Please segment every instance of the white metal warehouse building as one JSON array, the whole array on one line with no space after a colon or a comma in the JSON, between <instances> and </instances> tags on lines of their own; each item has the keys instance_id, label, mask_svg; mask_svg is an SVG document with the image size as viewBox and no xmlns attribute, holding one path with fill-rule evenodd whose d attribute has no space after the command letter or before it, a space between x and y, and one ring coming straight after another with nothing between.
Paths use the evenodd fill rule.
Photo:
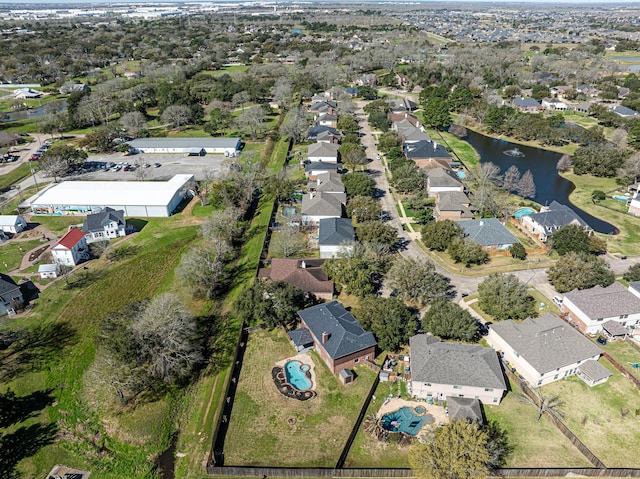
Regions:
<instances>
[{"instance_id":1,"label":"white metal warehouse building","mask_svg":"<svg viewBox=\"0 0 640 479\"><path fill-rule=\"evenodd\" d=\"M195 154L214 153L223 154L226 156L236 156L241 147L241 138L221 138L203 137L201 138L145 138L135 139L127 142L130 146L141 153L174 153Z\"/></svg>"},{"instance_id":2,"label":"white metal warehouse building","mask_svg":"<svg viewBox=\"0 0 640 479\"><path fill-rule=\"evenodd\" d=\"M194 187L194 176L186 174L176 175L168 181L67 181L53 185L34 197L28 203L19 206L30 206L33 214L38 215L65 216L83 216L100 211L106 207L110 207L117 210L124 210L125 216L130 217L167 217L172 214L184 198L188 196Z\"/></svg>"}]
</instances>

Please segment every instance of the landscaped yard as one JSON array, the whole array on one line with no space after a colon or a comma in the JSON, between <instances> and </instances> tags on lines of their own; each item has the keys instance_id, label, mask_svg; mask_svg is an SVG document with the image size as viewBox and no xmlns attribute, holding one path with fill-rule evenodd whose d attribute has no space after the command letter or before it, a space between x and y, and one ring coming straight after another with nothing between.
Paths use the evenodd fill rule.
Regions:
<instances>
[{"instance_id":1,"label":"landscaped yard","mask_svg":"<svg viewBox=\"0 0 640 479\"><path fill-rule=\"evenodd\" d=\"M640 395L631 382L613 369L607 361L600 359L601 364L609 368L614 374L606 383L591 388L576 377L557 381L542 388L543 394L558 394L565 402L563 421L576 436L608 467L640 467L640 456L636 453L640 442Z\"/></svg>"},{"instance_id":2,"label":"landscaped yard","mask_svg":"<svg viewBox=\"0 0 640 479\"><path fill-rule=\"evenodd\" d=\"M4 272L11 271L18 269L25 254L29 251L45 244L38 240L30 240L28 241L10 241L0 246L0 267L2 267Z\"/></svg>"},{"instance_id":3,"label":"landscaped yard","mask_svg":"<svg viewBox=\"0 0 640 479\"><path fill-rule=\"evenodd\" d=\"M312 355L315 366L317 396L305 402L287 398L280 393L273 382L271 371L276 362L296 354L283 330L277 329L273 331L260 330L251 334L249 338L225 443L225 465L273 465L275 457L279 466L334 467L340 455L375 377L375 373L364 366L356 368L357 379L349 386L342 386L314 351Z\"/></svg>"},{"instance_id":4,"label":"landscaped yard","mask_svg":"<svg viewBox=\"0 0 640 479\"><path fill-rule=\"evenodd\" d=\"M509 392L498 406L484 406L486 418L490 421L495 421L506 433L513 450L507 461L506 467L592 467L592 465L560 431L544 417L536 421L537 411L534 406L519 401L514 392ZM518 389L512 384L512 388Z\"/></svg>"}]
</instances>

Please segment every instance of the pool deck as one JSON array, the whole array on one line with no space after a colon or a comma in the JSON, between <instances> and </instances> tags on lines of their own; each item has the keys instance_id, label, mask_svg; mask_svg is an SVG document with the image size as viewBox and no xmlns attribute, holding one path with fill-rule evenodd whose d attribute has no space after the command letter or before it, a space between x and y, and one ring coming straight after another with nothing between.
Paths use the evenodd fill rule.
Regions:
<instances>
[{"instance_id":1,"label":"pool deck","mask_svg":"<svg viewBox=\"0 0 640 479\"><path fill-rule=\"evenodd\" d=\"M315 390L316 386L315 365L311 356L308 352L305 352L279 361L275 363L275 365L283 368L287 362L295 360L310 366L309 371L311 375L311 386L310 390Z\"/></svg>"},{"instance_id":2,"label":"pool deck","mask_svg":"<svg viewBox=\"0 0 640 479\"><path fill-rule=\"evenodd\" d=\"M377 417L381 417L385 414L395 411L403 407L407 407L414 408L418 406L424 407L426 409L426 413L434 417L434 424L436 425L448 422L448 417L445 413L444 407L431 404L424 401L410 401L398 398L392 398L387 403L382 406L377 413Z\"/></svg>"}]
</instances>

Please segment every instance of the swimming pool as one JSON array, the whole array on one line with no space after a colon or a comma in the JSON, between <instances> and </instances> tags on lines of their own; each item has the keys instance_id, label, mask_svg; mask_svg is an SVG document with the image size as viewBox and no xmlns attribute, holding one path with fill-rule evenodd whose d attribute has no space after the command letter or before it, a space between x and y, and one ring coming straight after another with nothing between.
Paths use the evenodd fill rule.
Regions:
<instances>
[{"instance_id":1,"label":"swimming pool","mask_svg":"<svg viewBox=\"0 0 640 479\"><path fill-rule=\"evenodd\" d=\"M536 213L536 211L530 208L522 208L518 210L513 214L514 218L518 219L524 216Z\"/></svg>"},{"instance_id":2,"label":"swimming pool","mask_svg":"<svg viewBox=\"0 0 640 479\"><path fill-rule=\"evenodd\" d=\"M417 414L413 407L403 407L395 411L382 416L382 427L386 430L393 432L402 432L414 436L421 430L424 424L433 423L435 419L431 415L426 413L426 409L422 406L418 406L416 409L421 408Z\"/></svg>"},{"instance_id":3,"label":"swimming pool","mask_svg":"<svg viewBox=\"0 0 640 479\"><path fill-rule=\"evenodd\" d=\"M620 196L617 195L613 196L613 198L618 201L622 201L625 202L631 199L633 199L629 196Z\"/></svg>"},{"instance_id":4,"label":"swimming pool","mask_svg":"<svg viewBox=\"0 0 640 479\"><path fill-rule=\"evenodd\" d=\"M300 361L294 360L292 361L288 361L285 366L286 381L299 391L305 391L311 388L311 382L306 373L310 370L310 366L303 364Z\"/></svg>"},{"instance_id":5,"label":"swimming pool","mask_svg":"<svg viewBox=\"0 0 640 479\"><path fill-rule=\"evenodd\" d=\"M284 208L282 212L283 217L284 216L288 216L295 215L296 213L296 208Z\"/></svg>"},{"instance_id":6,"label":"swimming pool","mask_svg":"<svg viewBox=\"0 0 640 479\"><path fill-rule=\"evenodd\" d=\"M467 175L466 174L464 171L459 171L455 174L461 179L465 179Z\"/></svg>"}]
</instances>

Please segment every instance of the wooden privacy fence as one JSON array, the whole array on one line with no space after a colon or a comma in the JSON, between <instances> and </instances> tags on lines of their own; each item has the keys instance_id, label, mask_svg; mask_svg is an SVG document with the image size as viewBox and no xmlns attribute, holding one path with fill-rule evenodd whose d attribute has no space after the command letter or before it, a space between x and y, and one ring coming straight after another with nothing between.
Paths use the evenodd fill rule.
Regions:
<instances>
[{"instance_id":1,"label":"wooden privacy fence","mask_svg":"<svg viewBox=\"0 0 640 479\"><path fill-rule=\"evenodd\" d=\"M548 411L544 411L544 413L549 419L572 443L595 467L604 469L606 467L604 463L598 459L566 425L555 415ZM522 379L513 372L505 365L505 370L508 377L517 384L524 394L525 394L535 403L537 407L540 407L540 399Z\"/></svg>"},{"instance_id":2,"label":"wooden privacy fence","mask_svg":"<svg viewBox=\"0 0 640 479\"><path fill-rule=\"evenodd\" d=\"M608 353L603 351L602 355L606 359L622 374L627 378L640 390L640 380L629 371L621 365L612 357Z\"/></svg>"}]
</instances>

